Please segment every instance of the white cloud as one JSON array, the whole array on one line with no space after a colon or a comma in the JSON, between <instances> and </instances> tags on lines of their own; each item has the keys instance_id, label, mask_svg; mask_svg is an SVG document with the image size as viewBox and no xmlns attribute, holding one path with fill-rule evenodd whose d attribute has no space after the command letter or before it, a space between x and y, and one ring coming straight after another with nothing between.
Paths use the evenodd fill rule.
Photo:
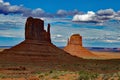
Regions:
<instances>
[{"instance_id":1,"label":"white cloud","mask_svg":"<svg viewBox=\"0 0 120 80\"><path fill-rule=\"evenodd\" d=\"M42 14L46 12L40 8L36 8L38 9L33 10L32 13L35 14Z\"/></svg>"},{"instance_id":2,"label":"white cloud","mask_svg":"<svg viewBox=\"0 0 120 80\"><path fill-rule=\"evenodd\" d=\"M80 12L76 9L75 9L71 11L63 10L61 9L57 11L56 16L63 17L68 16L72 16L76 14L82 14L82 12Z\"/></svg>"},{"instance_id":3,"label":"white cloud","mask_svg":"<svg viewBox=\"0 0 120 80\"><path fill-rule=\"evenodd\" d=\"M65 10L58 10L57 14L60 15L66 15L67 13L67 11Z\"/></svg>"},{"instance_id":4,"label":"white cloud","mask_svg":"<svg viewBox=\"0 0 120 80\"><path fill-rule=\"evenodd\" d=\"M3 3L3 0L0 0L0 3Z\"/></svg>"},{"instance_id":5,"label":"white cloud","mask_svg":"<svg viewBox=\"0 0 120 80\"><path fill-rule=\"evenodd\" d=\"M73 23L71 21L64 18L48 18L50 19L45 18L45 25L50 22L51 24L51 34L52 42L56 43L60 43L56 45L60 45L62 46L66 44L67 40L71 35L71 33L79 33L82 37L83 35L83 42L85 46L94 45L96 42L96 44L103 43L114 44L113 48L117 43L119 43L120 41L120 37L119 32L120 34L119 28L120 28L118 24L118 27L110 25L110 24L103 27L105 28L101 29L97 28L99 29L96 28L99 26L95 26L90 24L89 25L84 23L83 24L79 24ZM5 15L7 16L3 15L0 15L0 27L1 25L0 30L0 35L1 37L16 38L22 38L23 40L24 36L24 26L26 18L23 17L19 15ZM2 29L2 28L8 28L3 30ZM8 22L12 25L10 25L7 23ZM7 24L6 25L6 26L3 25ZM92 29L91 27L92 25Z\"/></svg>"},{"instance_id":6,"label":"white cloud","mask_svg":"<svg viewBox=\"0 0 120 80\"><path fill-rule=\"evenodd\" d=\"M0 14L4 14L7 15L12 13L13 14L21 14L25 17L33 16L34 17L45 17L49 18L47 17L51 18L60 17L64 17L73 16L73 21L85 22L89 23L87 22L94 23L99 23L107 21L105 20L109 20L113 19L116 20L120 20L120 11L116 12L112 9L106 9L102 10L102 9L97 11L96 13L92 11L89 11L85 14L84 15L82 11L78 11L77 9L71 10L61 10L63 9L58 10L55 14L51 13L48 13L43 10L44 9L38 8L33 10L25 7L22 5L12 5L8 2L4 2L3 0L0 0Z\"/></svg>"},{"instance_id":7,"label":"white cloud","mask_svg":"<svg viewBox=\"0 0 120 80\"><path fill-rule=\"evenodd\" d=\"M120 22L120 11L119 11L117 12L116 13L114 19L117 20L119 20Z\"/></svg>"},{"instance_id":8,"label":"white cloud","mask_svg":"<svg viewBox=\"0 0 120 80\"><path fill-rule=\"evenodd\" d=\"M31 12L31 14L32 16L37 17L44 16L45 12L43 9L39 8L36 9Z\"/></svg>"},{"instance_id":9,"label":"white cloud","mask_svg":"<svg viewBox=\"0 0 120 80\"><path fill-rule=\"evenodd\" d=\"M22 5L12 5L8 2L5 2L2 0L0 2L0 14L3 14L8 15L12 13L13 14L21 14L26 17L30 16L37 17L41 16L39 17L44 16L43 14L45 13L44 10L43 10L40 8L39 8L32 10L27 8Z\"/></svg>"},{"instance_id":10,"label":"white cloud","mask_svg":"<svg viewBox=\"0 0 120 80\"><path fill-rule=\"evenodd\" d=\"M101 23L111 20L120 20L120 12L118 12L120 11L116 12L112 9L106 9L104 10L98 10L96 13L92 11L89 11L85 14L78 14L74 15L72 21L79 22L92 23L98 23L96 24ZM102 25L103 25L103 24L102 23Z\"/></svg>"},{"instance_id":11,"label":"white cloud","mask_svg":"<svg viewBox=\"0 0 120 80\"><path fill-rule=\"evenodd\" d=\"M102 10L102 9L98 11L97 14L102 16L103 15L114 15L115 13L116 12L112 9L108 9Z\"/></svg>"},{"instance_id":12,"label":"white cloud","mask_svg":"<svg viewBox=\"0 0 120 80\"><path fill-rule=\"evenodd\" d=\"M120 42L120 41L114 40L103 40L103 41L111 43L116 42Z\"/></svg>"},{"instance_id":13,"label":"white cloud","mask_svg":"<svg viewBox=\"0 0 120 80\"><path fill-rule=\"evenodd\" d=\"M4 14L15 13L24 13L25 10L27 10L27 8L24 8L24 7L20 5L21 6L16 5L12 5L8 2L4 2L3 0L0 0L0 14Z\"/></svg>"},{"instance_id":14,"label":"white cloud","mask_svg":"<svg viewBox=\"0 0 120 80\"><path fill-rule=\"evenodd\" d=\"M0 2L2 5L9 6L11 4L9 2L5 2L2 0L0 0Z\"/></svg>"},{"instance_id":15,"label":"white cloud","mask_svg":"<svg viewBox=\"0 0 120 80\"><path fill-rule=\"evenodd\" d=\"M116 12L112 9L104 9L106 10L101 10L97 11L96 15L97 15L98 20L107 20L114 19L116 14Z\"/></svg>"},{"instance_id":16,"label":"white cloud","mask_svg":"<svg viewBox=\"0 0 120 80\"><path fill-rule=\"evenodd\" d=\"M0 36L5 37L9 37L20 38L24 38L24 27L26 19L27 18L20 16L22 15L6 15L0 14L0 19L1 17L0 22Z\"/></svg>"},{"instance_id":17,"label":"white cloud","mask_svg":"<svg viewBox=\"0 0 120 80\"><path fill-rule=\"evenodd\" d=\"M74 16L72 21L92 21L96 15L95 14L93 11L88 11L87 14L81 14L83 15L78 14Z\"/></svg>"},{"instance_id":18,"label":"white cloud","mask_svg":"<svg viewBox=\"0 0 120 80\"><path fill-rule=\"evenodd\" d=\"M0 19L1 17L0 22L1 23L9 23L20 24L24 25L26 18L21 16L22 15L6 15L0 14Z\"/></svg>"},{"instance_id":19,"label":"white cloud","mask_svg":"<svg viewBox=\"0 0 120 80\"><path fill-rule=\"evenodd\" d=\"M76 10L71 11L61 10L62 9L58 10L55 14L48 13L44 11L44 10L40 8L34 9L33 10L25 7L22 5L12 5L8 2L4 2L3 0L0 0L0 14L4 14L7 15L12 13L13 14L21 14L25 17L33 16L34 17L61 17L65 16L63 17L68 16L72 16L80 12L77 11L79 10L74 9Z\"/></svg>"}]
</instances>

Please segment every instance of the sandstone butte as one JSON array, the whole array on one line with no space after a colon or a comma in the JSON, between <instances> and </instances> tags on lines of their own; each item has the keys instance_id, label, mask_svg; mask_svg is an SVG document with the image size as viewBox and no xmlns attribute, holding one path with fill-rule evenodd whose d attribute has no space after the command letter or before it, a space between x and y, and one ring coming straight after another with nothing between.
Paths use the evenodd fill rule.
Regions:
<instances>
[{"instance_id":1,"label":"sandstone butte","mask_svg":"<svg viewBox=\"0 0 120 80\"><path fill-rule=\"evenodd\" d=\"M19 62L40 62L38 63L43 62L47 61L46 62L50 61L51 62L62 63L66 62L64 63L79 61L80 59L80 58L73 56L63 50L58 48L51 42L50 31L50 24L48 24L47 32L44 28L44 21L40 19L36 18L29 17L26 22L25 27L25 40L17 45L9 49L5 49L2 53L1 51L0 61L2 59L6 61Z\"/></svg>"},{"instance_id":2,"label":"sandstone butte","mask_svg":"<svg viewBox=\"0 0 120 80\"><path fill-rule=\"evenodd\" d=\"M65 51L71 54L71 55L83 58L97 58L97 56L82 46L82 36L81 36L78 34L74 34L69 38L71 39L68 39L67 45L68 46L64 47L64 51Z\"/></svg>"}]
</instances>

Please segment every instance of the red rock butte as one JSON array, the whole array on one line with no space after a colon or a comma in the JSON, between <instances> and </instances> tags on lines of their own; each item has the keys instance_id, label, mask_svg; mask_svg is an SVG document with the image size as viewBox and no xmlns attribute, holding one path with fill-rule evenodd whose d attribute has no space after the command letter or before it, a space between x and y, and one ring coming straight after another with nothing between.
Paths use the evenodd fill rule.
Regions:
<instances>
[{"instance_id":1,"label":"red rock butte","mask_svg":"<svg viewBox=\"0 0 120 80\"><path fill-rule=\"evenodd\" d=\"M32 40L36 41L40 43L41 42L47 42L51 43L50 34L50 24L48 24L47 33L44 29L44 21L39 19L34 19L31 17L30 16L27 20L25 27L26 25L25 30L25 40Z\"/></svg>"},{"instance_id":2,"label":"red rock butte","mask_svg":"<svg viewBox=\"0 0 120 80\"><path fill-rule=\"evenodd\" d=\"M44 28L44 21L40 19L29 17L26 22L25 27L25 40L17 45L9 49L7 49L2 52L1 51L1 55L0 57L2 57L2 59L13 61L21 61L19 62L23 61L23 62L27 61L34 62L45 61L49 62L47 61L60 62L66 62L66 61L70 62L72 60L74 63L74 60L78 60L79 58L71 56L71 55L61 49L57 48L56 46L52 44L50 36L50 24L48 24L47 32Z\"/></svg>"},{"instance_id":3,"label":"red rock butte","mask_svg":"<svg viewBox=\"0 0 120 80\"><path fill-rule=\"evenodd\" d=\"M84 58L96 58L97 56L82 46L82 36L81 36L78 34L74 34L70 37L70 41L68 38L68 42L67 45L64 49L64 50L72 55Z\"/></svg>"}]
</instances>

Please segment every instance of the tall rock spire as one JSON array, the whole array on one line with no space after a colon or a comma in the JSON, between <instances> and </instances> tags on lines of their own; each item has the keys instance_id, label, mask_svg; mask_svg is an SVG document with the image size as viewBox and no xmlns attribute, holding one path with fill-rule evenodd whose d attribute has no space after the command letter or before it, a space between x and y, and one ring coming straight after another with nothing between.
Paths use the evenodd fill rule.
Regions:
<instances>
[{"instance_id":1,"label":"tall rock spire","mask_svg":"<svg viewBox=\"0 0 120 80\"><path fill-rule=\"evenodd\" d=\"M67 44L68 46L69 44L69 39L68 37Z\"/></svg>"},{"instance_id":2,"label":"tall rock spire","mask_svg":"<svg viewBox=\"0 0 120 80\"><path fill-rule=\"evenodd\" d=\"M48 24L47 32L50 34L50 24Z\"/></svg>"},{"instance_id":3,"label":"tall rock spire","mask_svg":"<svg viewBox=\"0 0 120 80\"><path fill-rule=\"evenodd\" d=\"M50 25L49 23L47 29L48 37L48 41L51 42L51 38L50 31Z\"/></svg>"}]
</instances>

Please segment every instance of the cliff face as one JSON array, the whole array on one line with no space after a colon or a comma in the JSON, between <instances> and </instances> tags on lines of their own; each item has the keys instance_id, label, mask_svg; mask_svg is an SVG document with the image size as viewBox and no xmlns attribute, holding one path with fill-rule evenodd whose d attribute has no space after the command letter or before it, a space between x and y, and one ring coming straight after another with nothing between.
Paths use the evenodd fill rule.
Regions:
<instances>
[{"instance_id":1,"label":"cliff face","mask_svg":"<svg viewBox=\"0 0 120 80\"><path fill-rule=\"evenodd\" d=\"M39 62L43 61L44 63L44 61L57 62L67 62L65 61L69 62L71 62L69 61L74 62L74 60L78 60L78 58L72 56L66 52L58 48L53 44L51 43L50 32L50 24L48 24L47 32L44 28L44 21L40 19L29 17L26 22L25 27L25 40L17 45L9 49L4 50L2 53L4 54L0 56L1 57L3 58L1 59L8 59L8 61L12 60L13 62L16 61L21 61L19 62L23 61L36 62L40 61ZM67 60L70 59L72 60Z\"/></svg>"},{"instance_id":2,"label":"cliff face","mask_svg":"<svg viewBox=\"0 0 120 80\"><path fill-rule=\"evenodd\" d=\"M44 21L39 19L34 19L31 17L29 17L26 22L25 29L25 40L37 40L39 42L46 41L51 42L50 35L50 24L48 24L48 28L47 33L45 29L44 31Z\"/></svg>"},{"instance_id":3,"label":"cliff face","mask_svg":"<svg viewBox=\"0 0 120 80\"><path fill-rule=\"evenodd\" d=\"M74 34L70 37L70 41L68 38L68 45L77 45L82 46L82 37L78 34Z\"/></svg>"},{"instance_id":4,"label":"cliff face","mask_svg":"<svg viewBox=\"0 0 120 80\"><path fill-rule=\"evenodd\" d=\"M91 52L82 46L82 36L81 36L78 34L73 34L70 38L69 40L68 38L68 42L67 45L64 49L64 50L72 55L79 57L86 58L94 58L98 57Z\"/></svg>"}]
</instances>

